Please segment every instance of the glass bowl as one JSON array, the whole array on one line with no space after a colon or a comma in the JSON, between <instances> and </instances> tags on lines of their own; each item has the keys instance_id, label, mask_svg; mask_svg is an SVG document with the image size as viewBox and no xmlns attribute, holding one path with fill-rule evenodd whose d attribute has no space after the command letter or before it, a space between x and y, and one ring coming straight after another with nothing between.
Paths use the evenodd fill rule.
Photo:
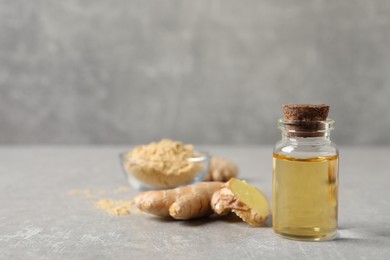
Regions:
<instances>
[{"instance_id":1,"label":"glass bowl","mask_svg":"<svg viewBox=\"0 0 390 260\"><path fill-rule=\"evenodd\" d=\"M130 185L139 190L149 190L168 189L203 181L209 169L210 155L206 152L200 152L196 151L195 153L196 157L184 159L164 160L147 160L139 158L128 157L129 152L124 152L120 153L120 162L124 173L127 178Z\"/></svg>"}]
</instances>

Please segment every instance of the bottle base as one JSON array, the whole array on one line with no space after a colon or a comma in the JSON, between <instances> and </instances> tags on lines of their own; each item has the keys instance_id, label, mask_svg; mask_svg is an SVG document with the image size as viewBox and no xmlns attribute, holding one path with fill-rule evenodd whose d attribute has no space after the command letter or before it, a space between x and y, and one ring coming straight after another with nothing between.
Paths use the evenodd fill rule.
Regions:
<instances>
[{"instance_id":1,"label":"bottle base","mask_svg":"<svg viewBox=\"0 0 390 260\"><path fill-rule=\"evenodd\" d=\"M331 232L319 232L312 229L308 230L309 229L298 229L300 230L295 229L292 231L290 231L286 229L283 231L278 231L274 229L274 232L280 237L287 239L301 241L309 241L307 242L313 241L311 242L327 241L335 239L338 235L337 230L335 230Z\"/></svg>"}]
</instances>

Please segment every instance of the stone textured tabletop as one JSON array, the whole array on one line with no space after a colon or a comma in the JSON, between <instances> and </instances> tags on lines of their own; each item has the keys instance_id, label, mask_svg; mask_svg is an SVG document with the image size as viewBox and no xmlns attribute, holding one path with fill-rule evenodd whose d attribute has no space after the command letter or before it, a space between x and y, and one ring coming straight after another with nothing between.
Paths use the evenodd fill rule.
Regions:
<instances>
[{"instance_id":1,"label":"stone textured tabletop","mask_svg":"<svg viewBox=\"0 0 390 260\"><path fill-rule=\"evenodd\" d=\"M119 167L118 154L125 147L101 147L97 146L85 147L49 147L17 146L0 148L0 259L7 259L215 259L390 259L390 174L389 169L390 147L341 147L340 174L339 236L336 240L325 242L298 242L279 238L273 232L269 222L266 227L254 228L245 223L227 219L201 219L189 221L179 221L165 220L143 214L134 214L123 216L110 216L93 205L98 197L131 199L137 192L131 189L126 193L117 188L128 185ZM239 165L241 170L240 177L249 181L262 189L271 198L271 147L211 147L203 147L214 154L235 160ZM68 193L72 190L85 191L77 196Z\"/></svg>"}]
</instances>

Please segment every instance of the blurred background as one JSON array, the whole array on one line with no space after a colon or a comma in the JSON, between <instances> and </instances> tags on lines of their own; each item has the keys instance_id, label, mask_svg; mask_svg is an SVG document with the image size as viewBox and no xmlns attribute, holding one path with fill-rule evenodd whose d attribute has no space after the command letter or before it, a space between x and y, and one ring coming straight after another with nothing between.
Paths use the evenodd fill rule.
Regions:
<instances>
[{"instance_id":1,"label":"blurred background","mask_svg":"<svg viewBox=\"0 0 390 260\"><path fill-rule=\"evenodd\" d=\"M281 105L285 103L327 103L331 106L330 115L336 122L336 129L332 134L334 141L341 145L373 145L390 144L389 132L390 126L390 0L348 0L344 1L314 0L240 0L70 0L64 1L42 0L9 0L0 2L0 144L140 144L166 137L197 144L257 145L274 143L281 138L276 125L277 119L282 116Z\"/></svg>"}]
</instances>

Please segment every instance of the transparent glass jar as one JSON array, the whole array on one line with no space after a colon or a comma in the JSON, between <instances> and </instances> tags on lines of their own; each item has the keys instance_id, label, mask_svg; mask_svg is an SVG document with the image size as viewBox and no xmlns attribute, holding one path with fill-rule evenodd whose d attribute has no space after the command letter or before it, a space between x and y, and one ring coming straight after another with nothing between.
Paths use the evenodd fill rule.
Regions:
<instances>
[{"instance_id":1,"label":"transparent glass jar","mask_svg":"<svg viewBox=\"0 0 390 260\"><path fill-rule=\"evenodd\" d=\"M291 239L313 241L327 240L335 238L337 234L338 210L338 150L335 145L330 139L330 132L334 126L334 120L304 122L300 121L287 121L283 119L278 119L278 126L282 131L282 139L275 145L273 153L273 195L272 202L273 226L274 232L283 237Z\"/></svg>"}]
</instances>

